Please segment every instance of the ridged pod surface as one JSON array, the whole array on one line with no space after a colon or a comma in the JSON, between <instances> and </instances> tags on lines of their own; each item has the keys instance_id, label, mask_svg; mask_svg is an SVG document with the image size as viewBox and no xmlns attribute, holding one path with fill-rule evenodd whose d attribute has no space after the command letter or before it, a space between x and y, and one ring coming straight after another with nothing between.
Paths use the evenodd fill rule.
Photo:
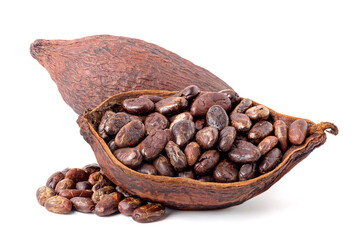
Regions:
<instances>
[{"instance_id":1,"label":"ridged pod surface","mask_svg":"<svg viewBox=\"0 0 360 240\"><path fill-rule=\"evenodd\" d=\"M33 42L30 48L31 55L49 72L51 77L57 85L60 93L67 104L71 106L76 113L83 114L86 110L94 108L109 97L117 93L135 90L143 90L158 89L171 91L182 89L187 86L195 84L205 91L217 91L225 89L232 89L229 85L207 70L198 66L174 53L156 45L137 39L107 35L97 35L71 40L46 40L40 39Z\"/></svg>"}]
</instances>

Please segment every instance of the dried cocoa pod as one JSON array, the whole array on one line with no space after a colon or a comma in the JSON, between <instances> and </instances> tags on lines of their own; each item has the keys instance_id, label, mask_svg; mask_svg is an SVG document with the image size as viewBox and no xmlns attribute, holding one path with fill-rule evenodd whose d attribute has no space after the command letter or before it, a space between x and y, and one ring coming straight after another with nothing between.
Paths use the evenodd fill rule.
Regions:
<instances>
[{"instance_id":1,"label":"dried cocoa pod","mask_svg":"<svg viewBox=\"0 0 360 240\"><path fill-rule=\"evenodd\" d=\"M326 139L325 130L336 135L338 131L336 126L330 123L324 122L317 124L305 119L308 125L307 136L301 145L292 145L284 154L281 161L276 167L265 174L255 176L244 182L224 183L225 184L213 183L212 172L201 177L196 177L199 181L195 181L178 177L173 178L140 174L118 163L105 144L94 130L105 110L120 103L123 99L137 97L144 94L157 94L164 98L171 96L175 93L162 91L141 91L118 94L112 97L92 111L80 116L78 122L81 128L81 133L87 142L92 146L102 170L116 183L127 189L131 189L131 193L145 199L155 202L161 202L171 207L183 209L212 209L231 206L241 203L257 195L266 190L279 180L285 174L292 169L298 163L311 153L314 149L322 145ZM275 122L282 119L289 127L297 118L278 113L268 107L269 113L269 122ZM237 133L237 138L243 138L242 134ZM253 101L253 106L260 105ZM206 184L200 181L209 181ZM240 144L233 143L235 147Z\"/></svg>"},{"instance_id":2,"label":"dried cocoa pod","mask_svg":"<svg viewBox=\"0 0 360 240\"><path fill-rule=\"evenodd\" d=\"M92 109L112 95L132 90L161 89L172 91L182 89L192 84L199 86L202 90L217 91L225 89L231 89L231 87L210 72L171 52L154 44L132 38L104 35L97 35L71 40L44 40L40 39L31 44L30 53L48 71L55 82L65 102L73 108L76 113L81 114L87 110Z\"/></svg>"}]
</instances>

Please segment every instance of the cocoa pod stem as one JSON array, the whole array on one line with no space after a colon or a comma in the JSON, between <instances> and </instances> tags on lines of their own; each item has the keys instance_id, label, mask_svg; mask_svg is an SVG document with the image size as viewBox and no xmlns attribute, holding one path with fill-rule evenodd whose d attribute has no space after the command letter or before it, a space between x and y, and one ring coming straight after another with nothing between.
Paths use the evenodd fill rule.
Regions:
<instances>
[{"instance_id":1,"label":"cocoa pod stem","mask_svg":"<svg viewBox=\"0 0 360 240\"><path fill-rule=\"evenodd\" d=\"M309 129L309 131L311 134L318 131L323 132L325 131L334 135L337 135L339 131L338 130L337 126L335 124L328 122L321 122L313 126Z\"/></svg>"}]
</instances>

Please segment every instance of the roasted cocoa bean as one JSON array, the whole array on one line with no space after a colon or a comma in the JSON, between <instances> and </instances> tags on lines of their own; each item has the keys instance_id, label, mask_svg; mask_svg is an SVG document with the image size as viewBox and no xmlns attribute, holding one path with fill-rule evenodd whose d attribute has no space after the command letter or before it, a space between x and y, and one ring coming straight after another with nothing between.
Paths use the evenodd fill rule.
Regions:
<instances>
[{"instance_id":1,"label":"roasted cocoa bean","mask_svg":"<svg viewBox=\"0 0 360 240\"><path fill-rule=\"evenodd\" d=\"M232 106L234 106L240 102L240 97L234 90L230 89L226 89L219 91L219 93L223 93L224 94L230 99Z\"/></svg>"},{"instance_id":2,"label":"roasted cocoa bean","mask_svg":"<svg viewBox=\"0 0 360 240\"><path fill-rule=\"evenodd\" d=\"M166 152L171 164L176 171L180 171L184 170L187 166L187 162L186 157L185 155L177 144L172 141L169 141L166 146L165 149Z\"/></svg>"},{"instance_id":3,"label":"roasted cocoa bean","mask_svg":"<svg viewBox=\"0 0 360 240\"><path fill-rule=\"evenodd\" d=\"M83 170L79 168L72 168L65 174L65 178L67 179L71 179L74 183L76 183L80 181L84 181L88 180L89 174Z\"/></svg>"},{"instance_id":4,"label":"roasted cocoa bean","mask_svg":"<svg viewBox=\"0 0 360 240\"><path fill-rule=\"evenodd\" d=\"M92 196L93 192L94 191L89 190L85 190L71 189L62 189L64 190L60 190L59 195L60 196L70 199L74 197L85 197L90 198Z\"/></svg>"},{"instance_id":5,"label":"roasted cocoa bean","mask_svg":"<svg viewBox=\"0 0 360 240\"><path fill-rule=\"evenodd\" d=\"M226 183L227 182L233 182L237 181L238 177L238 169L235 163L225 159L226 160L221 161L215 168L213 174L215 181L220 182Z\"/></svg>"},{"instance_id":6,"label":"roasted cocoa bean","mask_svg":"<svg viewBox=\"0 0 360 240\"><path fill-rule=\"evenodd\" d=\"M200 145L196 142L191 142L185 147L184 151L185 157L186 155L187 162L189 166L193 166L196 162L201 154L201 150Z\"/></svg>"},{"instance_id":7,"label":"roasted cocoa bean","mask_svg":"<svg viewBox=\"0 0 360 240\"><path fill-rule=\"evenodd\" d=\"M264 155L276 146L278 142L278 138L274 136L269 136L265 138L259 143L258 148L260 151L261 155Z\"/></svg>"},{"instance_id":8,"label":"roasted cocoa bean","mask_svg":"<svg viewBox=\"0 0 360 240\"><path fill-rule=\"evenodd\" d=\"M91 189L92 187L92 185L87 181L80 181L82 182L77 182L76 185L76 189L81 190Z\"/></svg>"},{"instance_id":9,"label":"roasted cocoa bean","mask_svg":"<svg viewBox=\"0 0 360 240\"><path fill-rule=\"evenodd\" d=\"M95 172L91 174L90 173L88 180L89 183L90 181L90 184L94 185L98 182L102 180L105 177L99 172Z\"/></svg>"},{"instance_id":10,"label":"roasted cocoa bean","mask_svg":"<svg viewBox=\"0 0 360 240\"><path fill-rule=\"evenodd\" d=\"M45 186L41 186L36 192L36 196L38 201L41 206L44 206L46 200L51 197L56 195L55 190L53 188Z\"/></svg>"},{"instance_id":11,"label":"roasted cocoa bean","mask_svg":"<svg viewBox=\"0 0 360 240\"><path fill-rule=\"evenodd\" d=\"M134 210L140 207L145 204L145 201L138 197L127 197L119 202L118 207L119 212L123 214L128 216L132 216Z\"/></svg>"},{"instance_id":12,"label":"roasted cocoa bean","mask_svg":"<svg viewBox=\"0 0 360 240\"><path fill-rule=\"evenodd\" d=\"M273 130L273 126L270 122L266 121L259 121L261 122L257 122L250 130L248 134L248 138L251 140L263 139L264 138L270 134Z\"/></svg>"},{"instance_id":13,"label":"roasted cocoa bean","mask_svg":"<svg viewBox=\"0 0 360 240\"><path fill-rule=\"evenodd\" d=\"M146 163L144 163L144 164L140 166L137 170L139 172L144 174L153 175L157 175L157 173L156 169L153 165Z\"/></svg>"},{"instance_id":14,"label":"roasted cocoa bean","mask_svg":"<svg viewBox=\"0 0 360 240\"><path fill-rule=\"evenodd\" d=\"M159 156L159 157L154 160L153 164L155 168L159 174L160 175L164 176L168 176L172 177L175 176L175 172L169 160L169 159L162 155Z\"/></svg>"},{"instance_id":15,"label":"roasted cocoa bean","mask_svg":"<svg viewBox=\"0 0 360 240\"><path fill-rule=\"evenodd\" d=\"M170 129L165 129L164 131L166 135L166 140L167 138L166 142L170 141L174 141L175 143L175 137Z\"/></svg>"},{"instance_id":16,"label":"roasted cocoa bean","mask_svg":"<svg viewBox=\"0 0 360 240\"><path fill-rule=\"evenodd\" d=\"M210 126L208 127L206 127L201 130L197 132L195 138L197 142L200 146L201 148L206 150L212 148L216 143L217 142L219 133L217 128Z\"/></svg>"},{"instance_id":17,"label":"roasted cocoa bean","mask_svg":"<svg viewBox=\"0 0 360 240\"><path fill-rule=\"evenodd\" d=\"M122 163L128 167L134 169L138 167L142 162L143 157L142 156L139 150L135 148L120 148L122 149L118 149L114 152L114 156Z\"/></svg>"},{"instance_id":18,"label":"roasted cocoa bean","mask_svg":"<svg viewBox=\"0 0 360 240\"><path fill-rule=\"evenodd\" d=\"M113 186L106 186L104 187L99 189L93 192L92 197L91 195L91 200L96 204L105 196L111 193L115 190Z\"/></svg>"},{"instance_id":19,"label":"roasted cocoa bean","mask_svg":"<svg viewBox=\"0 0 360 240\"><path fill-rule=\"evenodd\" d=\"M63 214L68 214L72 209L72 204L69 199L59 196L55 196L51 197L46 200L44 205L47 210L54 213Z\"/></svg>"},{"instance_id":20,"label":"roasted cocoa bean","mask_svg":"<svg viewBox=\"0 0 360 240\"><path fill-rule=\"evenodd\" d=\"M128 123L121 128L115 137L115 143L118 148L132 147L138 145L144 137L145 135L145 127L144 125L141 121L135 120Z\"/></svg>"},{"instance_id":21,"label":"roasted cocoa bean","mask_svg":"<svg viewBox=\"0 0 360 240\"><path fill-rule=\"evenodd\" d=\"M153 113L152 113L146 117L145 122L145 126L146 132L148 135L153 133L159 130L163 130L167 128L169 124L169 122L167 118L163 115L157 112Z\"/></svg>"},{"instance_id":22,"label":"roasted cocoa bean","mask_svg":"<svg viewBox=\"0 0 360 240\"><path fill-rule=\"evenodd\" d=\"M188 120L193 121L193 116L189 113L191 112L184 112L182 113L181 113L169 118L169 119L171 123L169 128L172 129L173 125L182 120Z\"/></svg>"},{"instance_id":23,"label":"roasted cocoa bean","mask_svg":"<svg viewBox=\"0 0 360 240\"><path fill-rule=\"evenodd\" d=\"M163 99L162 97L155 95L143 95L138 98L146 98L152 101L154 104L158 102Z\"/></svg>"},{"instance_id":24,"label":"roasted cocoa bean","mask_svg":"<svg viewBox=\"0 0 360 240\"><path fill-rule=\"evenodd\" d=\"M185 109L188 105L188 101L185 98L181 97L168 97L170 98L166 98L156 103L155 106L156 111L162 114L166 115L175 114L180 112Z\"/></svg>"},{"instance_id":25,"label":"roasted cocoa bean","mask_svg":"<svg viewBox=\"0 0 360 240\"><path fill-rule=\"evenodd\" d=\"M154 109L154 102L147 98L128 98L130 99L125 99L121 104L125 111L131 114L137 114L139 115L148 113L153 111Z\"/></svg>"},{"instance_id":26,"label":"roasted cocoa bean","mask_svg":"<svg viewBox=\"0 0 360 240\"><path fill-rule=\"evenodd\" d=\"M281 150L285 153L288 148L288 129L286 123L282 120L278 120L273 123L274 130L275 135L278 139L278 141L280 145Z\"/></svg>"},{"instance_id":27,"label":"roasted cocoa bean","mask_svg":"<svg viewBox=\"0 0 360 240\"><path fill-rule=\"evenodd\" d=\"M100 170L100 166L96 163L91 163L93 164L89 164L83 167L82 170L83 170L89 174L89 175L95 172L101 171Z\"/></svg>"},{"instance_id":28,"label":"roasted cocoa bean","mask_svg":"<svg viewBox=\"0 0 360 240\"><path fill-rule=\"evenodd\" d=\"M92 212L94 210L95 206L94 202L89 198L85 197L74 197L70 199L70 200L75 210L80 211L78 212L88 213Z\"/></svg>"},{"instance_id":29,"label":"roasted cocoa bean","mask_svg":"<svg viewBox=\"0 0 360 240\"><path fill-rule=\"evenodd\" d=\"M295 120L289 127L289 140L292 144L297 145L298 145L302 144L305 139L307 133L308 125L306 121L302 119L297 119L299 120Z\"/></svg>"},{"instance_id":30,"label":"roasted cocoa bean","mask_svg":"<svg viewBox=\"0 0 360 240\"><path fill-rule=\"evenodd\" d=\"M280 149L276 148L272 150L264 157L264 158L259 165L259 172L262 174L266 173L274 169L281 161L282 157L282 153Z\"/></svg>"},{"instance_id":31,"label":"roasted cocoa bean","mask_svg":"<svg viewBox=\"0 0 360 240\"><path fill-rule=\"evenodd\" d=\"M243 181L251 179L255 177L256 173L257 164L255 163L250 163L248 164L243 164L240 169L239 172L239 181Z\"/></svg>"},{"instance_id":32,"label":"roasted cocoa bean","mask_svg":"<svg viewBox=\"0 0 360 240\"><path fill-rule=\"evenodd\" d=\"M55 192L58 193L60 193L58 192L64 189L71 189L75 188L75 184L73 180L65 178L65 179L62 180L58 182L55 188Z\"/></svg>"},{"instance_id":33,"label":"roasted cocoa bean","mask_svg":"<svg viewBox=\"0 0 360 240\"><path fill-rule=\"evenodd\" d=\"M150 161L154 159L159 156L159 155L164 149L167 142L167 137L168 137L165 131L164 130L160 130L153 133L147 136L142 142L139 147L140 147L140 151L142 155L146 161Z\"/></svg>"},{"instance_id":34,"label":"roasted cocoa bean","mask_svg":"<svg viewBox=\"0 0 360 240\"><path fill-rule=\"evenodd\" d=\"M109 141L108 146L111 152L113 152L118 149L118 148L115 143L115 140L113 139Z\"/></svg>"},{"instance_id":35,"label":"roasted cocoa bean","mask_svg":"<svg viewBox=\"0 0 360 240\"><path fill-rule=\"evenodd\" d=\"M177 144L181 147L183 147L190 142L193 138L195 134L195 130L196 131L194 122L190 120L183 120L179 121L173 125L172 132L174 136L176 144Z\"/></svg>"},{"instance_id":36,"label":"roasted cocoa bean","mask_svg":"<svg viewBox=\"0 0 360 240\"><path fill-rule=\"evenodd\" d=\"M146 205L145 205L135 209L132 215L133 220L134 220L141 223L147 223L156 221L162 218L165 214L165 207L159 203L151 203Z\"/></svg>"},{"instance_id":37,"label":"roasted cocoa bean","mask_svg":"<svg viewBox=\"0 0 360 240\"><path fill-rule=\"evenodd\" d=\"M194 166L194 170L196 174L202 175L206 175L207 174L215 167L218 162L220 158L220 153L215 150L209 150L205 152L201 155L201 156L197 162Z\"/></svg>"},{"instance_id":38,"label":"roasted cocoa bean","mask_svg":"<svg viewBox=\"0 0 360 240\"><path fill-rule=\"evenodd\" d=\"M95 206L94 213L99 216L108 216L118 212L118 205L119 203L122 199L122 195L117 192L113 192L102 198Z\"/></svg>"},{"instance_id":39,"label":"roasted cocoa bean","mask_svg":"<svg viewBox=\"0 0 360 240\"><path fill-rule=\"evenodd\" d=\"M260 157L261 155L259 149L254 145L252 143L241 140L237 142L237 144L236 148L232 148L230 152L228 154L229 159L237 163L241 163L243 164L256 162Z\"/></svg>"},{"instance_id":40,"label":"roasted cocoa bean","mask_svg":"<svg viewBox=\"0 0 360 240\"><path fill-rule=\"evenodd\" d=\"M122 112L118 112L110 116L105 123L104 129L107 135L113 136L117 134L120 129L126 124L131 121L131 120L130 116L126 113Z\"/></svg>"},{"instance_id":41,"label":"roasted cocoa bean","mask_svg":"<svg viewBox=\"0 0 360 240\"><path fill-rule=\"evenodd\" d=\"M215 181L213 177L214 176L207 175L203 175L205 176L198 176L197 179L198 181L203 182L213 182Z\"/></svg>"},{"instance_id":42,"label":"roasted cocoa bean","mask_svg":"<svg viewBox=\"0 0 360 240\"><path fill-rule=\"evenodd\" d=\"M201 117L205 116L209 109L211 107L215 105L219 105L228 113L231 109L231 102L230 100L225 94L221 93L214 92L210 92L198 96L193 102L190 109L190 113L194 116L197 117Z\"/></svg>"},{"instance_id":43,"label":"roasted cocoa bean","mask_svg":"<svg viewBox=\"0 0 360 240\"><path fill-rule=\"evenodd\" d=\"M195 179L195 175L192 169L188 169L190 170L186 170L182 172L180 172L178 173L178 177L188 178L193 179Z\"/></svg>"},{"instance_id":44,"label":"roasted cocoa bean","mask_svg":"<svg viewBox=\"0 0 360 240\"><path fill-rule=\"evenodd\" d=\"M249 98L244 98L234 109L232 112L232 114L235 113L243 113L252 106L252 100L248 99Z\"/></svg>"},{"instance_id":45,"label":"roasted cocoa bean","mask_svg":"<svg viewBox=\"0 0 360 240\"><path fill-rule=\"evenodd\" d=\"M200 130L204 128L206 121L205 123L205 119L197 119L195 122L195 126L196 130Z\"/></svg>"},{"instance_id":46,"label":"roasted cocoa bean","mask_svg":"<svg viewBox=\"0 0 360 240\"><path fill-rule=\"evenodd\" d=\"M194 85L191 85L183 89L176 94L176 96L180 97L184 97L187 100L191 100L195 98L200 92L200 88Z\"/></svg>"},{"instance_id":47,"label":"roasted cocoa bean","mask_svg":"<svg viewBox=\"0 0 360 240\"><path fill-rule=\"evenodd\" d=\"M269 109L262 105L257 105L252 107L247 110L246 110L245 114L248 115L249 118L256 121L262 120L266 120L269 116L270 112Z\"/></svg>"},{"instance_id":48,"label":"roasted cocoa bean","mask_svg":"<svg viewBox=\"0 0 360 240\"><path fill-rule=\"evenodd\" d=\"M123 197L126 197L124 198L129 197L130 197L133 195L119 186L116 186L115 190L119 193L123 195Z\"/></svg>"},{"instance_id":49,"label":"roasted cocoa bean","mask_svg":"<svg viewBox=\"0 0 360 240\"><path fill-rule=\"evenodd\" d=\"M220 131L218 145L219 150L223 152L226 152L230 150L235 140L236 136L236 131L234 127L228 126L226 127Z\"/></svg>"},{"instance_id":50,"label":"roasted cocoa bean","mask_svg":"<svg viewBox=\"0 0 360 240\"><path fill-rule=\"evenodd\" d=\"M51 188L54 189L55 189L56 186L58 182L62 180L65 177L63 173L59 171L57 172L56 172L49 177L46 183L46 186Z\"/></svg>"},{"instance_id":51,"label":"roasted cocoa bean","mask_svg":"<svg viewBox=\"0 0 360 240\"><path fill-rule=\"evenodd\" d=\"M102 180L98 181L97 183L92 186L91 190L94 191L95 191L106 186L111 186L114 184L111 181L104 176Z\"/></svg>"},{"instance_id":52,"label":"roasted cocoa bean","mask_svg":"<svg viewBox=\"0 0 360 240\"><path fill-rule=\"evenodd\" d=\"M115 114L113 111L106 111L102 117L102 118L98 127L98 132L99 136L105 140L106 141L108 140L108 136L105 130L105 124L109 117L110 117Z\"/></svg>"},{"instance_id":53,"label":"roasted cocoa bean","mask_svg":"<svg viewBox=\"0 0 360 240\"><path fill-rule=\"evenodd\" d=\"M71 168L66 168L62 170L61 172L65 177L66 174L70 169Z\"/></svg>"},{"instance_id":54,"label":"roasted cocoa bean","mask_svg":"<svg viewBox=\"0 0 360 240\"><path fill-rule=\"evenodd\" d=\"M252 123L250 119L246 114L240 113L235 112L230 115L231 125L235 128L237 132L245 132L249 131L252 125Z\"/></svg>"},{"instance_id":55,"label":"roasted cocoa bean","mask_svg":"<svg viewBox=\"0 0 360 240\"><path fill-rule=\"evenodd\" d=\"M216 128L220 131L224 128L229 125L229 120L228 116L226 112L222 107L218 105L213 105L215 106L210 107L206 115L206 122L208 126L212 126Z\"/></svg>"}]
</instances>

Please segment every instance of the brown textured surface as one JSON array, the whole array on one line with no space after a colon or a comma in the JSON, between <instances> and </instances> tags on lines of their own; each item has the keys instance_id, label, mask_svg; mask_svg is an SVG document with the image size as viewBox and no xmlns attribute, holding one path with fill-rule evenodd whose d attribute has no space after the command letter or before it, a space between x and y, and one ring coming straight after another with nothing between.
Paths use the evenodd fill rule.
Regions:
<instances>
[{"instance_id":1,"label":"brown textured surface","mask_svg":"<svg viewBox=\"0 0 360 240\"><path fill-rule=\"evenodd\" d=\"M73 108L76 113L83 114L86 110L94 108L109 97L118 93L133 90L157 89L162 90L178 90L193 84L206 91L217 91L225 89L232 89L227 84L210 72L177 55L159 46L136 39L106 35L96 35L73 40L37 40L32 43L30 49L31 55L49 72L51 77L55 82L65 102Z\"/></svg>"},{"instance_id":2,"label":"brown textured surface","mask_svg":"<svg viewBox=\"0 0 360 240\"><path fill-rule=\"evenodd\" d=\"M207 209L216 209L240 204L249 199L263 192L269 188L296 165L313 151L317 147L325 143L326 139L325 129L335 135L339 132L336 126L330 123L324 122L316 124L309 120L306 120L309 126L309 134L304 143L298 146L293 146L284 154L283 161L273 170L254 179L241 182L229 183L202 182L191 179L148 175L137 172L123 165L115 158L106 144L99 136L94 128L98 125L103 113L114 105L118 105L122 100L131 97L136 97L145 94L154 94L165 97L170 96L176 92L158 91L131 91L113 96L92 111L80 116L78 120L80 131L86 141L90 144L105 175L115 183L131 193L145 199L155 202L160 202L169 207L180 209L194 210ZM280 114L270 109L271 118L275 120L281 119L288 125L298 118Z\"/></svg>"}]
</instances>

